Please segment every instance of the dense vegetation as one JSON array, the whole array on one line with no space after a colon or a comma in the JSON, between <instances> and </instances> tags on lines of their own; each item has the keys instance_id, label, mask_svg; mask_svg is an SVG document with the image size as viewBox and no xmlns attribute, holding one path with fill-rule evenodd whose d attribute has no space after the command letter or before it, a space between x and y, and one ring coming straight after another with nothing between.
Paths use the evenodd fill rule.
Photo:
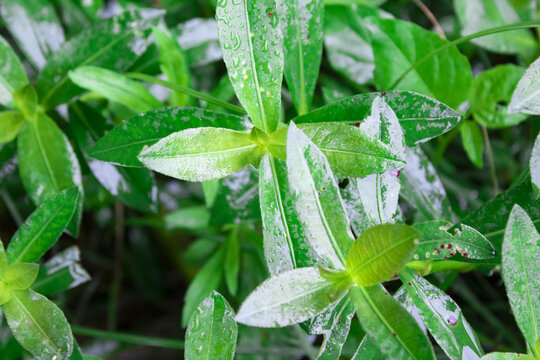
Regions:
<instances>
[{"instance_id":1,"label":"dense vegetation","mask_svg":"<svg viewBox=\"0 0 540 360\"><path fill-rule=\"evenodd\" d=\"M0 0L0 359L8 359L233 359L540 359L540 125L540 69L537 1L527 0L213 0Z\"/></svg>"}]
</instances>

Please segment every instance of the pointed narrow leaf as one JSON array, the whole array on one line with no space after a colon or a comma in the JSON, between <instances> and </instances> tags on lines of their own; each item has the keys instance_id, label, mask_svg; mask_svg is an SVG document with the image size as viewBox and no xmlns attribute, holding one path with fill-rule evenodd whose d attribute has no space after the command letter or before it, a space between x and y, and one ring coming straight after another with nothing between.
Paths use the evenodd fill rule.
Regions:
<instances>
[{"instance_id":1,"label":"pointed narrow leaf","mask_svg":"<svg viewBox=\"0 0 540 360\"><path fill-rule=\"evenodd\" d=\"M322 0L297 1L277 0L277 4L281 30L283 34L284 48L285 77L296 109L299 114L306 113L310 107L318 76L322 53L324 5Z\"/></svg>"},{"instance_id":2,"label":"pointed narrow leaf","mask_svg":"<svg viewBox=\"0 0 540 360\"><path fill-rule=\"evenodd\" d=\"M311 267L291 270L279 274L268 279L261 284L249 295L240 308L235 318L237 322L250 326L261 327L282 327L299 323L309 319L325 310L344 295L347 289L340 287L336 287L333 281L325 279L321 274L318 268Z\"/></svg>"},{"instance_id":3,"label":"pointed narrow leaf","mask_svg":"<svg viewBox=\"0 0 540 360\"><path fill-rule=\"evenodd\" d=\"M511 353L507 353L493 352L482 357L481 360L534 360L536 359L532 356L525 354Z\"/></svg>"},{"instance_id":4,"label":"pointed narrow leaf","mask_svg":"<svg viewBox=\"0 0 540 360\"><path fill-rule=\"evenodd\" d=\"M279 27L279 17L274 0L263 0L249 1L243 0L239 2L229 1L218 2L216 10L216 17L219 39L224 60L227 67L228 73L238 98L256 126L268 132L275 130L278 122L281 100L281 89L283 68L282 37Z\"/></svg>"},{"instance_id":5,"label":"pointed narrow leaf","mask_svg":"<svg viewBox=\"0 0 540 360\"><path fill-rule=\"evenodd\" d=\"M347 252L353 242L347 215L343 206L337 182L331 170L328 162L321 150L317 148L295 124L291 122L287 137L287 162L289 186L298 217L304 230L304 235L318 256L334 269L343 269Z\"/></svg>"},{"instance_id":6,"label":"pointed narrow leaf","mask_svg":"<svg viewBox=\"0 0 540 360\"><path fill-rule=\"evenodd\" d=\"M263 155L264 150L250 140L248 133L220 128L199 128L189 129L174 133L161 140L147 149L142 151L138 158L146 167L169 176L188 181L204 181L221 178L231 174L251 164L257 166Z\"/></svg>"},{"instance_id":7,"label":"pointed narrow leaf","mask_svg":"<svg viewBox=\"0 0 540 360\"><path fill-rule=\"evenodd\" d=\"M510 214L506 228L502 248L502 274L511 307L515 318L528 344L532 349L540 334L540 279L538 273L540 254L540 235L528 215L519 205L515 205Z\"/></svg>"},{"instance_id":8,"label":"pointed narrow leaf","mask_svg":"<svg viewBox=\"0 0 540 360\"><path fill-rule=\"evenodd\" d=\"M355 283L361 286L370 286L388 280L400 271L411 258L416 248L420 234L417 230L406 225L398 224L385 224L372 227L365 231L355 242L351 248L348 255L346 267L352 278Z\"/></svg>"},{"instance_id":9,"label":"pointed narrow leaf","mask_svg":"<svg viewBox=\"0 0 540 360\"><path fill-rule=\"evenodd\" d=\"M479 341L474 331L463 315L459 306L447 295L443 291L429 283L428 281L421 277L416 276L412 270L404 269L399 275L409 294L416 306L424 323L439 345L450 359L458 360L465 359L477 359L483 355L483 351Z\"/></svg>"},{"instance_id":10,"label":"pointed narrow leaf","mask_svg":"<svg viewBox=\"0 0 540 360\"><path fill-rule=\"evenodd\" d=\"M238 230L234 229L229 235L225 244L225 255L224 264L225 280L229 291L231 295L236 295L238 288L238 281L240 265L240 241L238 235Z\"/></svg>"},{"instance_id":11,"label":"pointed narrow leaf","mask_svg":"<svg viewBox=\"0 0 540 360\"><path fill-rule=\"evenodd\" d=\"M529 66L519 81L512 95L508 110L511 113L540 114L540 82L539 78L540 70L540 58L538 58Z\"/></svg>"},{"instance_id":12,"label":"pointed narrow leaf","mask_svg":"<svg viewBox=\"0 0 540 360\"><path fill-rule=\"evenodd\" d=\"M531 182L533 187L533 191L535 192L537 198L540 197L540 132L535 141L531 155L529 163L531 178Z\"/></svg>"},{"instance_id":13,"label":"pointed narrow leaf","mask_svg":"<svg viewBox=\"0 0 540 360\"><path fill-rule=\"evenodd\" d=\"M4 38L0 36L0 104L7 106L14 107L12 96L13 93L28 84L28 79L21 63L17 56L9 44Z\"/></svg>"},{"instance_id":14,"label":"pointed narrow leaf","mask_svg":"<svg viewBox=\"0 0 540 360\"><path fill-rule=\"evenodd\" d=\"M37 276L39 268L39 265L34 263L28 263L18 262L9 265L5 273L5 276L3 280L8 287L12 290L25 290L29 288L34 282Z\"/></svg>"},{"instance_id":15,"label":"pointed narrow leaf","mask_svg":"<svg viewBox=\"0 0 540 360\"><path fill-rule=\"evenodd\" d=\"M327 323L331 327L323 329L322 333L324 337L319 352L317 359L322 360L331 360L339 358L350 331L351 323L355 313L354 305L352 303L349 297L344 297L338 304L335 311L332 312L332 317Z\"/></svg>"},{"instance_id":16,"label":"pointed narrow leaf","mask_svg":"<svg viewBox=\"0 0 540 360\"><path fill-rule=\"evenodd\" d=\"M406 145L412 146L438 136L447 132L457 125L461 118L458 113L446 105L436 100L423 95L408 91L388 91L384 97L385 101L395 113L402 127ZM378 96L382 96L382 93L365 93L344 99L297 117L292 120L297 124L327 122L343 122L353 125L358 125L369 115L373 101Z\"/></svg>"},{"instance_id":17,"label":"pointed narrow leaf","mask_svg":"<svg viewBox=\"0 0 540 360\"><path fill-rule=\"evenodd\" d=\"M189 323L186 333L185 358L192 360L210 360L215 359L232 360L234 357L238 332L237 324L234 319L235 313L224 297L214 290L209 296L204 299L195 311Z\"/></svg>"},{"instance_id":18,"label":"pointed narrow leaf","mask_svg":"<svg viewBox=\"0 0 540 360\"><path fill-rule=\"evenodd\" d=\"M143 166L137 157L143 148L154 144L161 139L175 132L191 128L202 127L222 127L240 131L249 129L249 124L245 118L229 114L196 108L189 108L172 107L153 110L126 120L111 130L103 137L88 151L88 155L100 160L111 162L118 165L139 167Z\"/></svg>"},{"instance_id":19,"label":"pointed narrow leaf","mask_svg":"<svg viewBox=\"0 0 540 360\"><path fill-rule=\"evenodd\" d=\"M361 287L355 286L351 288L349 293L355 306L357 315L364 330L373 343L388 360L423 359L435 360L435 357L428 339L411 315L380 285L369 287Z\"/></svg>"},{"instance_id":20,"label":"pointed narrow leaf","mask_svg":"<svg viewBox=\"0 0 540 360\"><path fill-rule=\"evenodd\" d=\"M131 109L136 112L144 112L152 109L162 107L161 103L139 82L132 80L126 76L110 70L93 66L82 66L68 72L68 76L72 82L81 87L99 94L110 100L115 101Z\"/></svg>"},{"instance_id":21,"label":"pointed narrow leaf","mask_svg":"<svg viewBox=\"0 0 540 360\"><path fill-rule=\"evenodd\" d=\"M34 262L38 260L53 246L69 223L79 210L79 206L81 199L81 194L75 186L51 196L46 200L30 215L13 236L6 251L7 256L10 263L21 262Z\"/></svg>"},{"instance_id":22,"label":"pointed narrow leaf","mask_svg":"<svg viewBox=\"0 0 540 360\"><path fill-rule=\"evenodd\" d=\"M7 259L3 243L0 239L0 278L3 278L8 265Z\"/></svg>"},{"instance_id":23,"label":"pointed narrow leaf","mask_svg":"<svg viewBox=\"0 0 540 360\"><path fill-rule=\"evenodd\" d=\"M483 137L480 130L478 126L475 122L471 121L464 121L460 127L460 131L462 143L468 157L475 166L479 168L483 168L483 160L484 144Z\"/></svg>"},{"instance_id":24,"label":"pointed narrow leaf","mask_svg":"<svg viewBox=\"0 0 540 360\"><path fill-rule=\"evenodd\" d=\"M11 291L11 300L2 307L8 324L16 340L28 351L38 358L52 360L62 360L67 359L72 352L73 348L73 337L70 326L61 310L52 302L38 293L29 289L22 291Z\"/></svg>"},{"instance_id":25,"label":"pointed narrow leaf","mask_svg":"<svg viewBox=\"0 0 540 360\"><path fill-rule=\"evenodd\" d=\"M450 222L436 220L414 224L413 227L421 233L420 242L416 250L414 257L415 260L442 260L457 254L465 258L477 259L481 260L493 258L496 255L494 246L483 235L473 228L467 225L462 224L454 228L452 233L448 230L453 227Z\"/></svg>"},{"instance_id":26,"label":"pointed narrow leaf","mask_svg":"<svg viewBox=\"0 0 540 360\"><path fill-rule=\"evenodd\" d=\"M2 111L0 114L0 143L6 143L10 142L15 139L23 125L24 125L26 121L23 116L19 111Z\"/></svg>"},{"instance_id":27,"label":"pointed narrow leaf","mask_svg":"<svg viewBox=\"0 0 540 360\"><path fill-rule=\"evenodd\" d=\"M68 72L80 66L91 65L119 72L127 70L140 55L146 50L148 43L146 36L151 25L156 24L162 12L155 10L133 10L115 17L98 21L94 25L87 28L62 45L58 51L54 53L38 76L36 87L42 105L46 108L50 108L68 101L77 95L84 91L68 79Z\"/></svg>"}]
</instances>

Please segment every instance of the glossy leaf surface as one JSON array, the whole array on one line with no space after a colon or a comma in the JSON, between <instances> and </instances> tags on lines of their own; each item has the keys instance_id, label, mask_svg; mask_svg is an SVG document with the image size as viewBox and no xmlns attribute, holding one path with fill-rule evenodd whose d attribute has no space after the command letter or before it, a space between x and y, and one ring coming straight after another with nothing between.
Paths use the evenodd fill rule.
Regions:
<instances>
[{"instance_id":1,"label":"glossy leaf surface","mask_svg":"<svg viewBox=\"0 0 540 360\"><path fill-rule=\"evenodd\" d=\"M0 104L13 107L12 94L29 83L24 69L19 59L7 41L2 37L0 37Z\"/></svg>"},{"instance_id":2,"label":"glossy leaf surface","mask_svg":"<svg viewBox=\"0 0 540 360\"><path fill-rule=\"evenodd\" d=\"M384 97L385 101L395 113L402 127L406 145L411 146L423 142L447 132L457 125L461 118L458 113L446 105L436 100L423 95L407 91L388 91ZM372 103L377 96L381 96L381 93L363 93L325 106L293 119L296 124L327 122L344 122L352 125L361 123L370 113Z\"/></svg>"},{"instance_id":3,"label":"glossy leaf surface","mask_svg":"<svg viewBox=\"0 0 540 360\"><path fill-rule=\"evenodd\" d=\"M458 360L465 359L477 359L483 355L483 351L479 341L474 331L463 315L459 306L444 292L421 277L416 276L412 270L404 269L399 275L407 290L409 295L413 300L425 325L449 358Z\"/></svg>"},{"instance_id":4,"label":"glossy leaf surface","mask_svg":"<svg viewBox=\"0 0 540 360\"><path fill-rule=\"evenodd\" d=\"M330 318L326 320L326 326L324 326L321 332L324 338L319 351L318 359L323 360L329 360L338 358L341 354L344 345L347 339L355 312L354 306L348 296L346 296L339 301L335 307L335 310L330 313Z\"/></svg>"},{"instance_id":5,"label":"glossy leaf surface","mask_svg":"<svg viewBox=\"0 0 540 360\"><path fill-rule=\"evenodd\" d=\"M329 164L321 150L307 138L305 134L292 123L289 128L287 138L287 165L289 186L295 208L306 238L317 255L330 266L335 269L342 269L345 261L346 255L353 242L347 215L343 206L337 182L334 177Z\"/></svg>"},{"instance_id":6,"label":"glossy leaf surface","mask_svg":"<svg viewBox=\"0 0 540 360\"><path fill-rule=\"evenodd\" d=\"M468 157L475 166L481 168L483 167L483 163L484 141L479 127L474 122L470 121L464 121L460 127L460 131L462 143Z\"/></svg>"},{"instance_id":7,"label":"glossy leaf surface","mask_svg":"<svg viewBox=\"0 0 540 360\"><path fill-rule=\"evenodd\" d=\"M259 0L235 2L231 0L218 2L216 10L216 17L219 39L224 60L228 70L228 74L240 102L247 111L256 126L268 132L275 130L277 126L281 101L281 90L283 67L282 37L279 25L279 14L276 8L276 2L272 0Z\"/></svg>"},{"instance_id":8,"label":"glossy leaf surface","mask_svg":"<svg viewBox=\"0 0 540 360\"><path fill-rule=\"evenodd\" d=\"M412 227L400 224L385 224L372 227L362 233L350 249L346 264L346 268L355 283L360 286L370 286L388 280L400 271L411 258L417 245L420 233Z\"/></svg>"},{"instance_id":9,"label":"glossy leaf surface","mask_svg":"<svg viewBox=\"0 0 540 360\"><path fill-rule=\"evenodd\" d=\"M186 344L185 355L186 359L197 360L208 360L215 359L232 360L234 357L238 332L237 325L234 319L234 311L223 296L214 290L209 296L205 298L195 311L189 323L186 333Z\"/></svg>"},{"instance_id":10,"label":"glossy leaf surface","mask_svg":"<svg viewBox=\"0 0 540 360\"><path fill-rule=\"evenodd\" d=\"M528 215L519 205L515 205L510 214L506 228L502 248L502 274L511 307L515 318L528 344L532 349L540 333L540 279L537 275L538 269L538 259L540 259L540 235Z\"/></svg>"},{"instance_id":11,"label":"glossy leaf surface","mask_svg":"<svg viewBox=\"0 0 540 360\"><path fill-rule=\"evenodd\" d=\"M540 58L538 58L529 66L519 81L513 93L508 109L509 113L517 113L519 112L529 114L540 114L540 102L539 98L540 90L540 83L539 79L540 69Z\"/></svg>"},{"instance_id":12,"label":"glossy leaf surface","mask_svg":"<svg viewBox=\"0 0 540 360\"><path fill-rule=\"evenodd\" d=\"M221 127L236 130L246 130L249 126L245 118L219 112L194 108L171 107L153 110L126 120L111 130L88 151L88 155L100 160L111 162L115 164L127 166L143 166L137 157L143 148L154 144L161 139L173 133L190 128L205 127Z\"/></svg>"},{"instance_id":13,"label":"glossy leaf surface","mask_svg":"<svg viewBox=\"0 0 540 360\"><path fill-rule=\"evenodd\" d=\"M16 262L9 265L8 266L5 272L3 280L6 286L13 290L25 290L29 288L34 282L36 278L38 273L39 265L34 263Z\"/></svg>"},{"instance_id":14,"label":"glossy leaf surface","mask_svg":"<svg viewBox=\"0 0 540 360\"><path fill-rule=\"evenodd\" d=\"M516 359L523 360L535 360L535 358L529 355L523 354L513 353L509 353L493 352L482 357L481 360L518 360Z\"/></svg>"}]
</instances>

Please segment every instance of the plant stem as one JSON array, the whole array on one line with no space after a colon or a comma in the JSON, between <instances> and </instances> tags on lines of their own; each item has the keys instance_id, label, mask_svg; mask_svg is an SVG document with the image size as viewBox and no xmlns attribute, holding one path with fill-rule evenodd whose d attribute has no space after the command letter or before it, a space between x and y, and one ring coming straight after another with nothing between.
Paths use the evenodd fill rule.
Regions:
<instances>
[{"instance_id":1,"label":"plant stem","mask_svg":"<svg viewBox=\"0 0 540 360\"><path fill-rule=\"evenodd\" d=\"M487 129L485 126L481 125L481 127L483 135L486 148L486 153L488 160L490 172L490 175L492 180L494 191L494 195L497 196L500 192L500 190L497 178L494 159L492 150L488 134Z\"/></svg>"},{"instance_id":2,"label":"plant stem","mask_svg":"<svg viewBox=\"0 0 540 360\"><path fill-rule=\"evenodd\" d=\"M112 330L116 329L117 323L117 314L119 298L121 291L121 287L123 275L123 262L125 229L124 224L124 205L117 201L115 204L115 226L114 239L115 255L113 271L113 279L111 288L108 312L108 329Z\"/></svg>"},{"instance_id":3,"label":"plant stem","mask_svg":"<svg viewBox=\"0 0 540 360\"><path fill-rule=\"evenodd\" d=\"M525 21L492 28L484 30L465 36L449 42L425 55L425 56L419 59L406 70L390 87L390 89L394 89L405 77L409 72L413 70L422 63L434 55L446 49L451 47L468 41L477 38L489 35L507 31L516 30L527 28L531 28L540 26L540 21Z\"/></svg>"},{"instance_id":4,"label":"plant stem","mask_svg":"<svg viewBox=\"0 0 540 360\"><path fill-rule=\"evenodd\" d=\"M7 191L2 191L1 194L3 200L5 204L7 209L11 215L17 226L18 227L20 227L23 222L23 219L21 215L13 201L11 197Z\"/></svg>"},{"instance_id":5,"label":"plant stem","mask_svg":"<svg viewBox=\"0 0 540 360\"><path fill-rule=\"evenodd\" d=\"M173 339L157 338L111 331L107 331L79 326L72 326L73 333L79 335L116 341L125 343L148 346L159 347L182 350L184 347L184 342L179 340Z\"/></svg>"},{"instance_id":6,"label":"plant stem","mask_svg":"<svg viewBox=\"0 0 540 360\"><path fill-rule=\"evenodd\" d=\"M195 98L197 98L240 114L245 115L246 111L241 107L223 101L205 93L197 91L181 85L176 84L148 75L140 73L128 73L125 75L131 78L139 80L146 82L157 84L168 88L175 91L189 95Z\"/></svg>"},{"instance_id":7,"label":"plant stem","mask_svg":"<svg viewBox=\"0 0 540 360\"><path fill-rule=\"evenodd\" d=\"M443 29L442 28L436 18L426 5L420 0L412 0L422 11L430 21L433 25L435 29L443 39L447 39Z\"/></svg>"}]
</instances>

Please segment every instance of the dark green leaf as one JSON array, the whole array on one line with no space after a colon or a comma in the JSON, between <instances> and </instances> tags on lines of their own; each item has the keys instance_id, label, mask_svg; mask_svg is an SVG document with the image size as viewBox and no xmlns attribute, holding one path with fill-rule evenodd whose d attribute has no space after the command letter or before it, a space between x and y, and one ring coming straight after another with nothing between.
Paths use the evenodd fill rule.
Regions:
<instances>
[{"instance_id":1,"label":"dark green leaf","mask_svg":"<svg viewBox=\"0 0 540 360\"><path fill-rule=\"evenodd\" d=\"M14 106L12 94L29 83L24 69L17 56L5 39L0 36L0 104L12 107Z\"/></svg>"},{"instance_id":2,"label":"dark green leaf","mask_svg":"<svg viewBox=\"0 0 540 360\"><path fill-rule=\"evenodd\" d=\"M209 18L194 18L178 25L179 34L177 38L178 43L185 52L190 66L203 66L221 59L222 55L219 46L217 30L217 25L215 19ZM230 81L226 76L228 85L230 86Z\"/></svg>"},{"instance_id":3,"label":"dark green leaf","mask_svg":"<svg viewBox=\"0 0 540 360\"><path fill-rule=\"evenodd\" d=\"M483 167L483 160L484 144L482 134L478 126L474 122L470 121L464 121L460 128L461 138L463 146L468 156L468 157L475 166L481 168Z\"/></svg>"},{"instance_id":4,"label":"dark green leaf","mask_svg":"<svg viewBox=\"0 0 540 360\"><path fill-rule=\"evenodd\" d=\"M445 133L457 125L461 118L458 113L442 103L426 96L407 91L388 91L384 97L385 101L395 113L403 129L406 146L413 146ZM297 124L328 122L342 122L359 125L369 115L373 101L378 96L382 96L382 93L364 93L337 102L312 111L305 115L296 117L292 120Z\"/></svg>"},{"instance_id":5,"label":"dark green leaf","mask_svg":"<svg viewBox=\"0 0 540 360\"><path fill-rule=\"evenodd\" d=\"M203 109L171 107L154 110L131 118L116 127L99 140L93 148L88 151L88 155L100 160L106 161L125 166L143 166L137 158L143 148L154 144L161 139L175 132L190 128L201 127L221 127L236 130L246 130L249 125L245 118L237 116Z\"/></svg>"},{"instance_id":6,"label":"dark green leaf","mask_svg":"<svg viewBox=\"0 0 540 360\"><path fill-rule=\"evenodd\" d=\"M277 128L281 101L281 90L283 67L282 38L279 26L279 14L276 10L276 2L272 0L257 0L248 2L243 1L238 3L231 1L218 2L216 13L217 28L224 61L227 66L229 76L238 98L252 119L255 125L267 132L271 132Z\"/></svg>"}]
</instances>

